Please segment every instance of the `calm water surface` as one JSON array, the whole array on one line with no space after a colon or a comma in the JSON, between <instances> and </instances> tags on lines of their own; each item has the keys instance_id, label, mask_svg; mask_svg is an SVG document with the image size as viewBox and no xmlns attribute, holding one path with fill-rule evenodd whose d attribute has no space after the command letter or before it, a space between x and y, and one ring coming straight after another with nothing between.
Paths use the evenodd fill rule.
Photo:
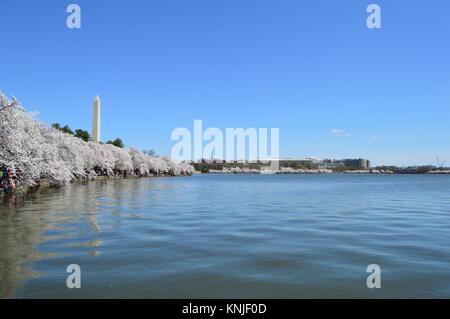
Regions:
<instances>
[{"instance_id":1,"label":"calm water surface","mask_svg":"<svg viewBox=\"0 0 450 319\"><path fill-rule=\"evenodd\" d=\"M41 190L16 203L11 199L0 204L0 297L5 298L253 298L397 298L450 297L450 176L398 175L201 175L190 177L96 181L84 185L76 184L59 189ZM77 263L82 269L82 288L69 290L66 286L66 266ZM366 285L368 264L379 264L382 271L382 288L370 290Z\"/></svg>"}]
</instances>

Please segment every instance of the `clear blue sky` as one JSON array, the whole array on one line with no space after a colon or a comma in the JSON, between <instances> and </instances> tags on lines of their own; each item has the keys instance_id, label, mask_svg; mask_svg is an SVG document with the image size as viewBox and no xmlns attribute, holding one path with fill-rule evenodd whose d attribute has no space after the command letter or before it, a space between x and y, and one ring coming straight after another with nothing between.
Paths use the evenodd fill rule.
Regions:
<instances>
[{"instance_id":1,"label":"clear blue sky","mask_svg":"<svg viewBox=\"0 0 450 319\"><path fill-rule=\"evenodd\" d=\"M91 129L92 100L98 92L102 100L102 140L122 137L126 145L146 149L155 148L159 154L169 154L174 142L169 139L175 127L193 128L193 119L202 119L205 127L269 127L280 127L280 152L282 157L316 156L320 158L362 157L371 159L374 164L435 164L437 156L450 163L450 0L425 1L297 0L176 0L81 1L44 0L40 1L2 0L0 4L1 64L0 89L9 96L15 95L29 111L40 111L39 118L49 124L57 122L76 128ZM82 28L78 30L66 28L66 8L71 2L81 5ZM382 11L382 29L368 29L366 7L371 3L380 4ZM335 129L346 133L333 134Z\"/></svg>"}]
</instances>

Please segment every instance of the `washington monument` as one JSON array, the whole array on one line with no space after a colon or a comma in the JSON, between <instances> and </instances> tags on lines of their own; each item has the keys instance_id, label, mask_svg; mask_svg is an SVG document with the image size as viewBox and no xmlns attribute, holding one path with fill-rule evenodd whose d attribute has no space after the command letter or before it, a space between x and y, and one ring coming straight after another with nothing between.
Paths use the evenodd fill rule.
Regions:
<instances>
[{"instance_id":1,"label":"washington monument","mask_svg":"<svg viewBox=\"0 0 450 319\"><path fill-rule=\"evenodd\" d=\"M101 129L100 122L100 114L101 110L100 105L100 99L98 95L97 95L94 100L93 115L92 135L92 137L93 141L97 143L100 142L101 137L100 136L100 127Z\"/></svg>"}]
</instances>

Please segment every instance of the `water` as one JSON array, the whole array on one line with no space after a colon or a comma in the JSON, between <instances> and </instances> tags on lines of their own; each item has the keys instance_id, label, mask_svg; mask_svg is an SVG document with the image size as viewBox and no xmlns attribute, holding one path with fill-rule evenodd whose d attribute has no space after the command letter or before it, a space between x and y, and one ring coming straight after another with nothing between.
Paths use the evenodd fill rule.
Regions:
<instances>
[{"instance_id":1,"label":"water","mask_svg":"<svg viewBox=\"0 0 450 319\"><path fill-rule=\"evenodd\" d=\"M74 184L64 188L40 190L17 202L5 201L0 208L0 297L29 298L334 298L450 298L450 176L406 175L200 175L190 177L133 179L89 182L85 185ZM77 263L82 269L81 289L67 289L66 284L66 266ZM368 289L366 284L368 264L378 264L381 268L381 289Z\"/></svg>"}]
</instances>

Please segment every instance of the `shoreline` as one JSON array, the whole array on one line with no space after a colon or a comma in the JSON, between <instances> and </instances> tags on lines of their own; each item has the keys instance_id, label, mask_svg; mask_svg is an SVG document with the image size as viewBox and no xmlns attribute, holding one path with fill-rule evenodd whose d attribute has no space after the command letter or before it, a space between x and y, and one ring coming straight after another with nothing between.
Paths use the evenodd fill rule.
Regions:
<instances>
[{"instance_id":1,"label":"shoreline","mask_svg":"<svg viewBox=\"0 0 450 319\"><path fill-rule=\"evenodd\" d=\"M180 177L187 177L195 175L264 175L450 175L450 171L433 171L425 173L399 173L387 171L382 172L373 170L347 171L338 172L323 170L309 170L287 171L277 171L273 172L265 170L253 170L249 171L245 170L240 171L236 170L231 171L231 170L220 171L216 170L211 170L207 173L204 173L197 171L190 175L156 175L142 176L130 175L126 177L120 176L104 176L73 178L70 182L71 185L77 183L84 184L92 181L103 180L132 179L145 178L157 178ZM19 193L23 194L43 188L60 188L67 185L52 184L48 179L42 179L32 186L21 186L7 193L0 189L0 199Z\"/></svg>"},{"instance_id":2,"label":"shoreline","mask_svg":"<svg viewBox=\"0 0 450 319\"><path fill-rule=\"evenodd\" d=\"M266 175L351 175L349 174L358 175L450 175L450 170L440 171L432 171L423 173L413 172L396 172L384 170L379 170L373 169L365 170L343 171L335 171L323 169L312 170L304 169L295 170L293 169L284 169L275 171L267 170L251 169L231 168L233 169L215 170L209 170L209 172L203 173L198 171L194 174L214 174L218 175L222 174L224 175L243 174Z\"/></svg>"},{"instance_id":3,"label":"shoreline","mask_svg":"<svg viewBox=\"0 0 450 319\"><path fill-rule=\"evenodd\" d=\"M158 178L181 177L188 177L193 175L154 175L144 176L130 175L126 177L120 176L101 176L91 177L73 178L69 184L65 185L52 184L48 179L42 179L38 181L36 185L30 186L20 186L7 193L5 193L3 189L0 189L0 199L6 198L11 195L14 195L18 193L26 194L29 192L35 191L39 189L54 188L60 188L64 187L70 184L77 184L75 183L83 184L94 181L101 180L110 180L127 179L150 178Z\"/></svg>"}]
</instances>

